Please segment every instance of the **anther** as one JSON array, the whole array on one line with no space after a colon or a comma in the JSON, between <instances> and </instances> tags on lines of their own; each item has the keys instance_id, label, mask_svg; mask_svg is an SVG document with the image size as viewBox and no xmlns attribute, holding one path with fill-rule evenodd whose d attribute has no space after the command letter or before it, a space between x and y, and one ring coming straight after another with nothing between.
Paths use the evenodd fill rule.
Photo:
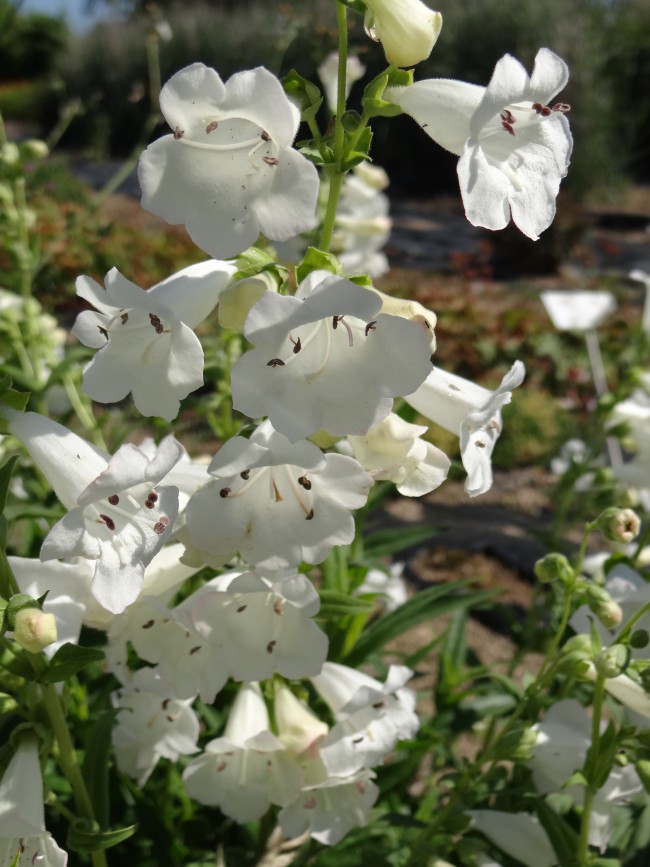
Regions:
<instances>
[{"instance_id":1,"label":"anther","mask_svg":"<svg viewBox=\"0 0 650 867\"><path fill-rule=\"evenodd\" d=\"M185 131L181 129L181 128L177 126L174 131L173 136L175 140L179 140L183 138Z\"/></svg>"},{"instance_id":2,"label":"anther","mask_svg":"<svg viewBox=\"0 0 650 867\"><path fill-rule=\"evenodd\" d=\"M376 330L376 321L371 321L366 325L365 330L365 336L368 336L369 332L372 331Z\"/></svg>"},{"instance_id":3,"label":"anther","mask_svg":"<svg viewBox=\"0 0 650 867\"><path fill-rule=\"evenodd\" d=\"M262 161L266 163L268 165L274 167L279 165L279 163L278 159L274 157L264 156L263 158L262 156Z\"/></svg>"},{"instance_id":4,"label":"anther","mask_svg":"<svg viewBox=\"0 0 650 867\"><path fill-rule=\"evenodd\" d=\"M268 654L272 654L276 646L277 642L276 640L271 640L267 645L266 650Z\"/></svg>"},{"instance_id":5,"label":"anther","mask_svg":"<svg viewBox=\"0 0 650 867\"><path fill-rule=\"evenodd\" d=\"M278 599L274 602L273 609L275 614L277 615L281 615L282 613L282 601Z\"/></svg>"},{"instance_id":6,"label":"anther","mask_svg":"<svg viewBox=\"0 0 650 867\"><path fill-rule=\"evenodd\" d=\"M163 333L164 327L160 319L157 315L150 313L149 316L151 324L157 334Z\"/></svg>"},{"instance_id":7,"label":"anther","mask_svg":"<svg viewBox=\"0 0 650 867\"><path fill-rule=\"evenodd\" d=\"M167 708L170 702L170 700L171 699L167 698L162 702L162 708L165 710L167 710Z\"/></svg>"},{"instance_id":8,"label":"anther","mask_svg":"<svg viewBox=\"0 0 650 867\"><path fill-rule=\"evenodd\" d=\"M151 501L152 503L156 503L159 499L158 495L155 491L151 491L148 496L147 499Z\"/></svg>"},{"instance_id":9,"label":"anther","mask_svg":"<svg viewBox=\"0 0 650 867\"><path fill-rule=\"evenodd\" d=\"M238 608L236 609L236 613L241 613L245 611L247 607L247 604L243 604Z\"/></svg>"},{"instance_id":10,"label":"anther","mask_svg":"<svg viewBox=\"0 0 650 867\"><path fill-rule=\"evenodd\" d=\"M227 487L225 487L221 489L219 493L221 498L227 498L231 492L231 488Z\"/></svg>"},{"instance_id":11,"label":"anther","mask_svg":"<svg viewBox=\"0 0 650 867\"><path fill-rule=\"evenodd\" d=\"M332 326L334 330L337 328L339 322L343 319L343 315L336 316L336 314L333 318Z\"/></svg>"},{"instance_id":12,"label":"anther","mask_svg":"<svg viewBox=\"0 0 650 867\"><path fill-rule=\"evenodd\" d=\"M310 490L312 486L311 482L306 475L302 475L304 476L299 477L297 481L305 490Z\"/></svg>"},{"instance_id":13,"label":"anther","mask_svg":"<svg viewBox=\"0 0 650 867\"><path fill-rule=\"evenodd\" d=\"M506 121L502 121L502 128L504 128L510 135L515 136L515 132L513 127L510 123Z\"/></svg>"},{"instance_id":14,"label":"anther","mask_svg":"<svg viewBox=\"0 0 650 867\"><path fill-rule=\"evenodd\" d=\"M275 358L266 363L270 367L285 366L285 362L281 359L277 358Z\"/></svg>"},{"instance_id":15,"label":"anther","mask_svg":"<svg viewBox=\"0 0 650 867\"><path fill-rule=\"evenodd\" d=\"M147 499L144 504L146 508L150 509L150 510L154 508L154 503L151 499Z\"/></svg>"},{"instance_id":16,"label":"anther","mask_svg":"<svg viewBox=\"0 0 650 867\"><path fill-rule=\"evenodd\" d=\"M301 340L299 336L296 341L290 335L290 340L294 345L293 352L294 354L298 354L301 350L302 349Z\"/></svg>"},{"instance_id":17,"label":"anther","mask_svg":"<svg viewBox=\"0 0 650 867\"><path fill-rule=\"evenodd\" d=\"M108 501L111 505L115 506L119 504L119 499L118 495L114 494L116 495L111 495L108 497Z\"/></svg>"},{"instance_id":18,"label":"anther","mask_svg":"<svg viewBox=\"0 0 650 867\"><path fill-rule=\"evenodd\" d=\"M261 132L261 136L262 140L267 142L271 140L271 135L270 137L269 133L264 130Z\"/></svg>"},{"instance_id":19,"label":"anther","mask_svg":"<svg viewBox=\"0 0 650 867\"><path fill-rule=\"evenodd\" d=\"M195 654L201 650L201 646L195 646L190 649L190 655L194 655Z\"/></svg>"},{"instance_id":20,"label":"anther","mask_svg":"<svg viewBox=\"0 0 650 867\"><path fill-rule=\"evenodd\" d=\"M151 619L144 624L143 623L141 629L149 629L154 626L155 620Z\"/></svg>"},{"instance_id":21,"label":"anther","mask_svg":"<svg viewBox=\"0 0 650 867\"><path fill-rule=\"evenodd\" d=\"M110 517L100 513L99 517L104 524L106 525L109 530L114 531L115 529L115 523Z\"/></svg>"},{"instance_id":22,"label":"anther","mask_svg":"<svg viewBox=\"0 0 650 867\"><path fill-rule=\"evenodd\" d=\"M313 508L307 513L306 517L306 520L312 520L314 517L314 509Z\"/></svg>"},{"instance_id":23,"label":"anther","mask_svg":"<svg viewBox=\"0 0 650 867\"><path fill-rule=\"evenodd\" d=\"M121 314L121 321L122 325L124 325L128 322L129 316L129 314L125 312L126 313Z\"/></svg>"},{"instance_id":24,"label":"anther","mask_svg":"<svg viewBox=\"0 0 650 867\"><path fill-rule=\"evenodd\" d=\"M100 333L101 334L108 340L109 338L108 331L104 328L100 326L97 326Z\"/></svg>"},{"instance_id":25,"label":"anther","mask_svg":"<svg viewBox=\"0 0 650 867\"><path fill-rule=\"evenodd\" d=\"M250 470L245 470L240 473L241 478L244 480L248 480L248 479L250 475Z\"/></svg>"},{"instance_id":26,"label":"anther","mask_svg":"<svg viewBox=\"0 0 650 867\"><path fill-rule=\"evenodd\" d=\"M218 122L216 121L212 121L206 126L205 133L208 134L215 130L218 126Z\"/></svg>"},{"instance_id":27,"label":"anther","mask_svg":"<svg viewBox=\"0 0 650 867\"><path fill-rule=\"evenodd\" d=\"M570 105L566 103L557 103L552 107L552 111L556 111L564 113L570 111Z\"/></svg>"},{"instance_id":28,"label":"anther","mask_svg":"<svg viewBox=\"0 0 650 867\"><path fill-rule=\"evenodd\" d=\"M169 518L166 516L162 516L158 522L154 525L153 529L156 534L161 535L165 532L169 525Z\"/></svg>"},{"instance_id":29,"label":"anther","mask_svg":"<svg viewBox=\"0 0 650 867\"><path fill-rule=\"evenodd\" d=\"M513 115L508 109L503 109L505 110L499 114L502 120L512 125L516 122L516 118Z\"/></svg>"}]
</instances>

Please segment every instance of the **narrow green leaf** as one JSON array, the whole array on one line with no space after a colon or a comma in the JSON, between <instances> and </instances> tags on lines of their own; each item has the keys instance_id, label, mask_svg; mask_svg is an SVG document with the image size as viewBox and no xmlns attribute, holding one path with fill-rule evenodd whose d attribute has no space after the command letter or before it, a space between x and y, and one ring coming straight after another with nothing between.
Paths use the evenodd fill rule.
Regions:
<instances>
[{"instance_id":1,"label":"narrow green leaf","mask_svg":"<svg viewBox=\"0 0 650 867\"><path fill-rule=\"evenodd\" d=\"M363 632L355 646L344 660L345 664L355 666L364 661L370 654L383 647L390 641L422 622L452 611L481 603L494 595L494 591L479 591L463 594L458 594L458 588L469 582L457 582L453 585L443 584L420 591L393 612L375 621Z\"/></svg>"},{"instance_id":2,"label":"narrow green leaf","mask_svg":"<svg viewBox=\"0 0 650 867\"><path fill-rule=\"evenodd\" d=\"M138 828L134 825L114 830L102 831L93 823L86 819L78 819L70 825L67 840L67 847L72 850L81 854L89 854L110 848L122 842L132 836Z\"/></svg>"},{"instance_id":3,"label":"narrow green leaf","mask_svg":"<svg viewBox=\"0 0 650 867\"><path fill-rule=\"evenodd\" d=\"M70 643L66 643L58 649L52 658L48 667L38 678L38 682L45 683L52 683L64 681L89 664L104 659L104 652L98 649L81 647Z\"/></svg>"},{"instance_id":4,"label":"narrow green leaf","mask_svg":"<svg viewBox=\"0 0 650 867\"><path fill-rule=\"evenodd\" d=\"M427 526L417 526L406 528L395 528L378 531L367 536L364 540L364 546L366 553L369 557L378 557L395 554L407 548L415 546L425 541L433 539L438 533L438 529Z\"/></svg>"},{"instance_id":5,"label":"narrow green leaf","mask_svg":"<svg viewBox=\"0 0 650 867\"><path fill-rule=\"evenodd\" d=\"M82 774L94 809L94 813L101 828L107 828L109 824L109 808L110 804L108 780L109 774L109 757L112 745L111 738L114 721L119 713L119 709L110 709L103 713L95 723L91 730L87 740L87 746L82 765Z\"/></svg>"},{"instance_id":6,"label":"narrow green leaf","mask_svg":"<svg viewBox=\"0 0 650 867\"><path fill-rule=\"evenodd\" d=\"M547 834L561 867L575 867L575 854L578 850L578 835L560 816L556 814L544 800L540 799L536 804L536 810L539 820Z\"/></svg>"},{"instance_id":7,"label":"narrow green leaf","mask_svg":"<svg viewBox=\"0 0 650 867\"><path fill-rule=\"evenodd\" d=\"M321 601L321 605L318 617L327 618L341 617L351 615L365 614L371 612L374 608L374 603L362 597L355 597L333 590L321 590L319 593Z\"/></svg>"}]
</instances>

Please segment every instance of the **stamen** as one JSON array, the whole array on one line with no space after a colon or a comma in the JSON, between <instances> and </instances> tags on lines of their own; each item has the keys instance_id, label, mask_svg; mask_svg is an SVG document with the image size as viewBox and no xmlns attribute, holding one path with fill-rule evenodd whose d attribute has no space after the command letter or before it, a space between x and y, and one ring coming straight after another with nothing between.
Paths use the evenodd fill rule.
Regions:
<instances>
[{"instance_id":1,"label":"stamen","mask_svg":"<svg viewBox=\"0 0 650 867\"><path fill-rule=\"evenodd\" d=\"M312 486L311 481L304 475L298 478L298 483L306 490L310 490Z\"/></svg>"},{"instance_id":2,"label":"stamen","mask_svg":"<svg viewBox=\"0 0 650 867\"><path fill-rule=\"evenodd\" d=\"M516 119L509 109L503 109L505 110L499 114L502 120L512 125L516 122Z\"/></svg>"},{"instance_id":3,"label":"stamen","mask_svg":"<svg viewBox=\"0 0 650 867\"><path fill-rule=\"evenodd\" d=\"M243 604L245 605L242 605L236 609L236 613L241 613L245 611L248 606L246 605L248 604Z\"/></svg>"},{"instance_id":4,"label":"stamen","mask_svg":"<svg viewBox=\"0 0 650 867\"><path fill-rule=\"evenodd\" d=\"M341 316L340 321L347 331L348 335L348 343L349 347L353 347L353 335L352 330L346 320Z\"/></svg>"},{"instance_id":5,"label":"stamen","mask_svg":"<svg viewBox=\"0 0 650 867\"><path fill-rule=\"evenodd\" d=\"M219 493L221 498L227 498L231 492L231 488L227 487L225 487L221 489Z\"/></svg>"},{"instance_id":6,"label":"stamen","mask_svg":"<svg viewBox=\"0 0 650 867\"><path fill-rule=\"evenodd\" d=\"M191 139L181 137L181 144L200 149L223 151L233 151L253 147L253 150L249 152L248 156L258 147L262 144L258 138L255 138L229 144L220 144L196 141Z\"/></svg>"},{"instance_id":7,"label":"stamen","mask_svg":"<svg viewBox=\"0 0 650 867\"><path fill-rule=\"evenodd\" d=\"M282 615L282 600L278 599L274 602L273 609L274 613L277 615Z\"/></svg>"},{"instance_id":8,"label":"stamen","mask_svg":"<svg viewBox=\"0 0 650 867\"><path fill-rule=\"evenodd\" d=\"M515 136L515 132L513 127L510 123L506 121L502 121L502 128L506 130L510 135Z\"/></svg>"},{"instance_id":9,"label":"stamen","mask_svg":"<svg viewBox=\"0 0 650 867\"><path fill-rule=\"evenodd\" d=\"M129 316L129 314L125 312L126 313L121 314L121 321L122 325L124 325L128 322Z\"/></svg>"},{"instance_id":10,"label":"stamen","mask_svg":"<svg viewBox=\"0 0 650 867\"><path fill-rule=\"evenodd\" d=\"M272 654L277 644L277 640L271 640L267 645L266 650L269 655Z\"/></svg>"},{"instance_id":11,"label":"stamen","mask_svg":"<svg viewBox=\"0 0 650 867\"><path fill-rule=\"evenodd\" d=\"M155 491L151 491L149 494L147 499L154 503L156 503L159 499L158 495Z\"/></svg>"},{"instance_id":12,"label":"stamen","mask_svg":"<svg viewBox=\"0 0 650 867\"><path fill-rule=\"evenodd\" d=\"M108 501L111 505L116 506L119 502L119 498L117 494L113 495L108 496Z\"/></svg>"},{"instance_id":13,"label":"stamen","mask_svg":"<svg viewBox=\"0 0 650 867\"><path fill-rule=\"evenodd\" d=\"M148 623L142 624L141 628L144 629L149 629L154 626L156 620L152 619L147 622Z\"/></svg>"},{"instance_id":14,"label":"stamen","mask_svg":"<svg viewBox=\"0 0 650 867\"><path fill-rule=\"evenodd\" d=\"M336 316L336 314L333 318L332 326L335 331L336 329L339 321L343 320L343 316Z\"/></svg>"},{"instance_id":15,"label":"stamen","mask_svg":"<svg viewBox=\"0 0 650 867\"><path fill-rule=\"evenodd\" d=\"M293 349L293 353L296 354L300 352L302 347L300 337L298 337L295 341L289 334L289 338L292 343L293 343L294 347Z\"/></svg>"},{"instance_id":16,"label":"stamen","mask_svg":"<svg viewBox=\"0 0 650 867\"><path fill-rule=\"evenodd\" d=\"M190 655L193 655L200 651L202 649L201 646L195 646L190 649Z\"/></svg>"},{"instance_id":17,"label":"stamen","mask_svg":"<svg viewBox=\"0 0 650 867\"><path fill-rule=\"evenodd\" d=\"M168 527L170 522L168 517L163 515L158 522L154 525L153 529L156 534L161 535L165 532Z\"/></svg>"},{"instance_id":18,"label":"stamen","mask_svg":"<svg viewBox=\"0 0 650 867\"><path fill-rule=\"evenodd\" d=\"M149 318L152 326L157 334L163 333L164 327L160 319L157 315L150 313Z\"/></svg>"},{"instance_id":19,"label":"stamen","mask_svg":"<svg viewBox=\"0 0 650 867\"><path fill-rule=\"evenodd\" d=\"M147 499L144 504L146 508L150 509L150 510L154 508L155 505L154 502L149 499Z\"/></svg>"},{"instance_id":20,"label":"stamen","mask_svg":"<svg viewBox=\"0 0 650 867\"><path fill-rule=\"evenodd\" d=\"M271 140L271 135L270 137L269 133L264 130L260 134L263 141L267 142Z\"/></svg>"},{"instance_id":21,"label":"stamen","mask_svg":"<svg viewBox=\"0 0 650 867\"><path fill-rule=\"evenodd\" d=\"M267 366L271 367L284 366L285 362L281 359L277 358L274 358L267 362Z\"/></svg>"},{"instance_id":22,"label":"stamen","mask_svg":"<svg viewBox=\"0 0 650 867\"><path fill-rule=\"evenodd\" d=\"M107 341L109 338L108 331L104 328L100 326L97 326L97 327L99 331L106 339Z\"/></svg>"},{"instance_id":23,"label":"stamen","mask_svg":"<svg viewBox=\"0 0 650 867\"><path fill-rule=\"evenodd\" d=\"M314 509L312 508L306 516L306 520L312 520L314 517Z\"/></svg>"},{"instance_id":24,"label":"stamen","mask_svg":"<svg viewBox=\"0 0 650 867\"><path fill-rule=\"evenodd\" d=\"M240 473L241 478L244 480L248 480L250 474L250 470L245 470Z\"/></svg>"},{"instance_id":25,"label":"stamen","mask_svg":"<svg viewBox=\"0 0 650 867\"><path fill-rule=\"evenodd\" d=\"M106 525L109 530L114 531L115 529L115 524L113 520L108 516L100 513L99 518L101 519L100 523L102 522Z\"/></svg>"},{"instance_id":26,"label":"stamen","mask_svg":"<svg viewBox=\"0 0 650 867\"><path fill-rule=\"evenodd\" d=\"M552 111L556 111L564 113L570 111L570 104L564 103L557 103L552 107Z\"/></svg>"},{"instance_id":27,"label":"stamen","mask_svg":"<svg viewBox=\"0 0 650 867\"><path fill-rule=\"evenodd\" d=\"M218 123L215 119L206 126L205 133L209 134L213 131L218 128Z\"/></svg>"},{"instance_id":28,"label":"stamen","mask_svg":"<svg viewBox=\"0 0 650 867\"><path fill-rule=\"evenodd\" d=\"M263 158L262 156L262 161L268 165L274 167L279 165L279 161L278 159L274 157L264 156Z\"/></svg>"},{"instance_id":29,"label":"stamen","mask_svg":"<svg viewBox=\"0 0 650 867\"><path fill-rule=\"evenodd\" d=\"M365 336L367 337L370 331L372 331L376 330L376 321L372 321L368 323L367 324L365 328Z\"/></svg>"},{"instance_id":30,"label":"stamen","mask_svg":"<svg viewBox=\"0 0 650 867\"><path fill-rule=\"evenodd\" d=\"M177 125L176 127L173 134L174 139L178 141L182 139L186 132L179 127Z\"/></svg>"},{"instance_id":31,"label":"stamen","mask_svg":"<svg viewBox=\"0 0 650 867\"><path fill-rule=\"evenodd\" d=\"M279 502L283 501L283 497L281 495L274 478L271 475L272 481L272 489L275 502Z\"/></svg>"}]
</instances>

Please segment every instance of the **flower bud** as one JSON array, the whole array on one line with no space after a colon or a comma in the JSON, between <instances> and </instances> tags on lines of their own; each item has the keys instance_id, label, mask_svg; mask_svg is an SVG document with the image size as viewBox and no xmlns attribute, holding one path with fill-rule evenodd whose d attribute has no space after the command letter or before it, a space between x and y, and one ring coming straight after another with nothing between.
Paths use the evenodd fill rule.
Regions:
<instances>
[{"instance_id":1,"label":"flower bud","mask_svg":"<svg viewBox=\"0 0 650 867\"><path fill-rule=\"evenodd\" d=\"M6 606L6 613L7 625L9 629L15 629L15 618L18 612L24 609L32 609L41 610L41 607L37 600L28 594L20 593L12 596L9 600Z\"/></svg>"},{"instance_id":2,"label":"flower bud","mask_svg":"<svg viewBox=\"0 0 650 867\"><path fill-rule=\"evenodd\" d=\"M442 16L429 8L420 0L364 0L367 8L364 23L365 31L371 38L381 42L388 62L397 66L411 66L428 58L438 38L442 25Z\"/></svg>"},{"instance_id":3,"label":"flower bud","mask_svg":"<svg viewBox=\"0 0 650 867\"><path fill-rule=\"evenodd\" d=\"M634 540L639 534L641 527L640 519L634 511L628 508L619 508L614 507L604 510L594 523L594 527L600 530L607 539L614 542L626 544Z\"/></svg>"},{"instance_id":4,"label":"flower bud","mask_svg":"<svg viewBox=\"0 0 650 867\"><path fill-rule=\"evenodd\" d=\"M593 650L591 636L584 634L578 634L569 639L562 648L561 654L558 664L558 670L569 676L581 677L585 674L593 658Z\"/></svg>"},{"instance_id":5,"label":"flower bud","mask_svg":"<svg viewBox=\"0 0 650 867\"><path fill-rule=\"evenodd\" d=\"M650 642L650 635L647 630L641 629L636 629L631 635L628 643L631 648L636 649L644 649Z\"/></svg>"},{"instance_id":6,"label":"flower bud","mask_svg":"<svg viewBox=\"0 0 650 867\"><path fill-rule=\"evenodd\" d=\"M6 142L0 149L0 160L8 165L14 165L19 162L20 154L18 146L13 142Z\"/></svg>"},{"instance_id":7,"label":"flower bud","mask_svg":"<svg viewBox=\"0 0 650 867\"><path fill-rule=\"evenodd\" d=\"M56 620L53 614L44 612L37 608L26 607L18 611L14 618L14 638L18 644L31 653L38 653L57 640L57 629Z\"/></svg>"},{"instance_id":8,"label":"flower bud","mask_svg":"<svg viewBox=\"0 0 650 867\"><path fill-rule=\"evenodd\" d=\"M41 159L47 157L49 153L48 145L44 141L37 139L30 139L21 143L20 147L23 157L29 159Z\"/></svg>"},{"instance_id":9,"label":"flower bud","mask_svg":"<svg viewBox=\"0 0 650 867\"><path fill-rule=\"evenodd\" d=\"M640 760L636 762L635 767L641 782L647 794L650 794L650 760Z\"/></svg>"},{"instance_id":10,"label":"flower bud","mask_svg":"<svg viewBox=\"0 0 650 867\"><path fill-rule=\"evenodd\" d=\"M589 584L586 593L586 598L587 604L590 609L596 616L604 627L608 629L612 629L620 624L623 616L621 607L616 603L605 589L595 584Z\"/></svg>"},{"instance_id":11,"label":"flower bud","mask_svg":"<svg viewBox=\"0 0 650 867\"><path fill-rule=\"evenodd\" d=\"M219 296L218 316L220 325L230 330L239 331L243 329L245 320L253 305L268 291L277 292L278 283L270 272L261 272L252 277L244 278L235 282Z\"/></svg>"},{"instance_id":12,"label":"flower bud","mask_svg":"<svg viewBox=\"0 0 650 867\"><path fill-rule=\"evenodd\" d=\"M557 553L550 553L536 562L534 566L534 574L541 583L549 583L559 580L566 584L574 577L574 572L568 560L564 555Z\"/></svg>"},{"instance_id":13,"label":"flower bud","mask_svg":"<svg viewBox=\"0 0 650 867\"><path fill-rule=\"evenodd\" d=\"M594 662L598 674L606 678L614 678L624 673L628 666L630 661L630 649L626 645L620 644L615 644L610 647L605 649L598 654Z\"/></svg>"}]
</instances>

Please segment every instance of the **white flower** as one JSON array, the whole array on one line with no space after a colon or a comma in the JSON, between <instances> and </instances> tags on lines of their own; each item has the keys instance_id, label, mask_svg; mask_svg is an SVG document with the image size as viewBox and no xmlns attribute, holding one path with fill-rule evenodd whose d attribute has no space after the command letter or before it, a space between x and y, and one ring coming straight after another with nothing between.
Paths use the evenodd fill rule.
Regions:
<instances>
[{"instance_id":1,"label":"white flower","mask_svg":"<svg viewBox=\"0 0 650 867\"><path fill-rule=\"evenodd\" d=\"M297 565L303 560L313 563L322 562L334 545L351 543L354 535L354 521L349 511L365 504L372 480L352 458L334 454L324 455L318 447L307 441L292 443L275 431L267 420L249 438L233 437L218 452L209 468L216 481L197 492L190 501L186 511L187 531L191 545L211 562L224 563L238 553L247 562L275 570Z\"/></svg>"},{"instance_id":2,"label":"white flower","mask_svg":"<svg viewBox=\"0 0 650 867\"><path fill-rule=\"evenodd\" d=\"M189 605L195 627L210 645L216 645L230 674L235 680L248 681L266 680L277 673L289 679L297 679L319 673L327 656L328 637L311 619L320 610L320 599L310 580L303 574L290 574L268 577L258 571L220 577L218 587L211 592L204 592L196 602L184 601Z\"/></svg>"},{"instance_id":3,"label":"white flower","mask_svg":"<svg viewBox=\"0 0 650 867\"><path fill-rule=\"evenodd\" d=\"M589 331L597 328L604 320L608 316L616 310L616 301L612 293L604 291L545 291L540 294L540 298L555 328L559 330Z\"/></svg>"},{"instance_id":4,"label":"white flower","mask_svg":"<svg viewBox=\"0 0 650 867\"><path fill-rule=\"evenodd\" d=\"M124 686L111 695L113 706L121 709L112 736L118 767L121 771L136 780L139 786L144 785L161 757L175 762L180 755L188 755L198 751L199 721L191 707L192 699L181 701L174 697L173 692L157 673L148 668L142 668L133 675L132 683Z\"/></svg>"},{"instance_id":5,"label":"white flower","mask_svg":"<svg viewBox=\"0 0 650 867\"><path fill-rule=\"evenodd\" d=\"M322 430L334 435L362 434L389 414L393 397L414 391L431 370L429 341L421 328L401 318L380 313L381 300L374 292L322 271L312 273L300 286L294 297L268 293L253 307L246 320L244 335L257 347L242 356L232 369L233 406L238 410L254 418L268 415L275 429L294 441Z\"/></svg>"},{"instance_id":6,"label":"white flower","mask_svg":"<svg viewBox=\"0 0 650 867\"><path fill-rule=\"evenodd\" d=\"M218 806L224 814L241 823L256 821L267 811L271 803L282 806L291 802L299 791L301 775L299 768L288 754L279 738L272 734L267 709L259 687L255 682L240 688L230 712L226 729L223 736L207 743L204 754L192 760L183 773L184 784L190 797L204 804Z\"/></svg>"},{"instance_id":7,"label":"white flower","mask_svg":"<svg viewBox=\"0 0 650 867\"><path fill-rule=\"evenodd\" d=\"M11 867L64 867L67 863L67 853L60 849L49 833L44 828L43 785L36 738L29 736L22 738L0 781L0 865Z\"/></svg>"},{"instance_id":8,"label":"white flower","mask_svg":"<svg viewBox=\"0 0 650 867\"><path fill-rule=\"evenodd\" d=\"M9 431L25 445L34 462L47 478L57 496L69 511L50 531L41 548L41 560L68 559L79 556L96 561L91 592L104 608L117 614L138 597L142 586L145 568L170 536L178 509L178 492L175 487L155 487L181 457L183 447L171 436L162 441L154 458L150 459L132 444L123 445L112 458L62 426L36 413L21 413L3 406L0 412L9 422Z\"/></svg>"},{"instance_id":9,"label":"white flower","mask_svg":"<svg viewBox=\"0 0 650 867\"><path fill-rule=\"evenodd\" d=\"M408 600L407 588L403 574L405 562L396 562L389 565L389 572L373 568L368 571L362 583L354 590L354 595L373 594L378 594L380 607L387 613L395 610Z\"/></svg>"},{"instance_id":10,"label":"white flower","mask_svg":"<svg viewBox=\"0 0 650 867\"><path fill-rule=\"evenodd\" d=\"M573 773L583 767L586 755L591 743L591 721L586 711L576 700L561 700L551 707L542 722L532 728L538 735L533 757L528 763L533 773L533 780L538 791L543 794L564 789L564 784ZM633 765L623 767L614 766L602 787L596 792L592 802L589 835L589 843L602 851L606 848L611 832L614 807L642 791L642 785ZM584 796L583 787L573 786L568 790L578 804L582 804Z\"/></svg>"},{"instance_id":11,"label":"white flower","mask_svg":"<svg viewBox=\"0 0 650 867\"><path fill-rule=\"evenodd\" d=\"M431 138L443 147L459 156L458 175L467 218L472 224L494 230L504 228L511 218L523 233L534 240L550 225L555 213L555 201L561 180L567 173L572 146L572 138L564 112L569 108L565 103L558 103L551 108L546 105L568 82L567 65L549 49L543 48L537 53L533 74L529 77L522 65L510 55L505 55L497 64L487 88L448 79L435 79L418 82L408 87L387 89L385 98L396 104L417 121Z\"/></svg>"},{"instance_id":12,"label":"white flower","mask_svg":"<svg viewBox=\"0 0 650 867\"><path fill-rule=\"evenodd\" d=\"M395 483L399 492L406 496L420 496L435 490L446 478L451 462L442 451L420 437L427 432L427 427L409 424L392 412L387 418L371 429L362 437L351 436L347 438L352 448L354 456L375 480L388 480Z\"/></svg>"},{"instance_id":13,"label":"white flower","mask_svg":"<svg viewBox=\"0 0 650 867\"><path fill-rule=\"evenodd\" d=\"M381 251L387 242L392 228L392 221L389 215L389 199L382 191L383 178L388 185L388 178L382 169L362 163L346 176L341 193L332 242L332 250L337 256L346 274L368 273L373 279L389 271L388 259ZM369 175L368 169L379 174Z\"/></svg>"},{"instance_id":14,"label":"white flower","mask_svg":"<svg viewBox=\"0 0 650 867\"><path fill-rule=\"evenodd\" d=\"M144 416L159 416L170 422L178 415L181 400L203 384L203 351L199 340L192 330L210 314L237 267L226 262L208 261L185 268L145 292L113 269L105 276L105 289L88 277L79 277L76 282L77 294L92 304L97 311L85 311L78 315L72 333L85 345L99 350L83 371L83 388L92 399L105 403L119 402L131 392L136 407Z\"/></svg>"},{"instance_id":15,"label":"white flower","mask_svg":"<svg viewBox=\"0 0 650 867\"><path fill-rule=\"evenodd\" d=\"M367 8L364 23L366 31L371 38L381 42L388 62L397 66L412 66L428 58L439 36L442 25L442 17L439 12L433 11L420 0L363 0Z\"/></svg>"},{"instance_id":16,"label":"white flower","mask_svg":"<svg viewBox=\"0 0 650 867\"><path fill-rule=\"evenodd\" d=\"M318 187L317 170L307 159L291 148L300 120L299 110L287 98L278 79L263 68L236 73L224 84L214 70L197 62L175 74L164 86L160 95L161 110L174 133L152 143L141 156L138 172L143 193L142 206L173 224L184 223L194 242L211 255L222 258L238 254L253 244L261 232L271 239L282 241L313 227Z\"/></svg>"},{"instance_id":17,"label":"white flower","mask_svg":"<svg viewBox=\"0 0 650 867\"><path fill-rule=\"evenodd\" d=\"M331 112L336 115L337 107L337 92L339 56L337 52L331 52L319 66L317 70L325 91L325 100ZM349 55L346 59L345 95L347 100L352 85L365 74L366 68L355 55Z\"/></svg>"},{"instance_id":18,"label":"white flower","mask_svg":"<svg viewBox=\"0 0 650 867\"><path fill-rule=\"evenodd\" d=\"M628 274L630 279L643 283L646 289L641 323L642 330L647 333L650 332L650 274L647 273L639 269L635 269Z\"/></svg>"},{"instance_id":19,"label":"white flower","mask_svg":"<svg viewBox=\"0 0 650 867\"><path fill-rule=\"evenodd\" d=\"M386 682L383 684L359 671L340 664L325 663L321 674L311 679L313 685L332 710L337 722L320 746L322 760L331 775L341 777L353 774L363 768L369 768L381 763L399 740L413 738L419 727L419 719L415 713L416 697L414 691L403 686L414 673L404 666L390 666Z\"/></svg>"},{"instance_id":20,"label":"white flower","mask_svg":"<svg viewBox=\"0 0 650 867\"><path fill-rule=\"evenodd\" d=\"M473 810L466 813L472 818L472 826L489 838L498 848L527 867L555 867L558 863L558 859L548 838L537 817L526 813L508 813L492 810Z\"/></svg>"},{"instance_id":21,"label":"white flower","mask_svg":"<svg viewBox=\"0 0 650 867\"><path fill-rule=\"evenodd\" d=\"M625 400L620 402L613 407L608 424L612 425L624 422L629 426L629 445L635 452L631 459L623 463L618 463L612 468L619 482L635 490L644 508L650 508L650 396L644 388L638 388Z\"/></svg>"},{"instance_id":22,"label":"white flower","mask_svg":"<svg viewBox=\"0 0 650 867\"><path fill-rule=\"evenodd\" d=\"M460 438L461 459L468 474L465 489L470 496L477 496L489 490L492 484L491 455L502 428L501 408L511 401L512 390L522 383L525 373L523 362L516 361L497 389L493 392L461 377L435 369L415 393L406 396L405 400L421 414Z\"/></svg>"}]
</instances>

